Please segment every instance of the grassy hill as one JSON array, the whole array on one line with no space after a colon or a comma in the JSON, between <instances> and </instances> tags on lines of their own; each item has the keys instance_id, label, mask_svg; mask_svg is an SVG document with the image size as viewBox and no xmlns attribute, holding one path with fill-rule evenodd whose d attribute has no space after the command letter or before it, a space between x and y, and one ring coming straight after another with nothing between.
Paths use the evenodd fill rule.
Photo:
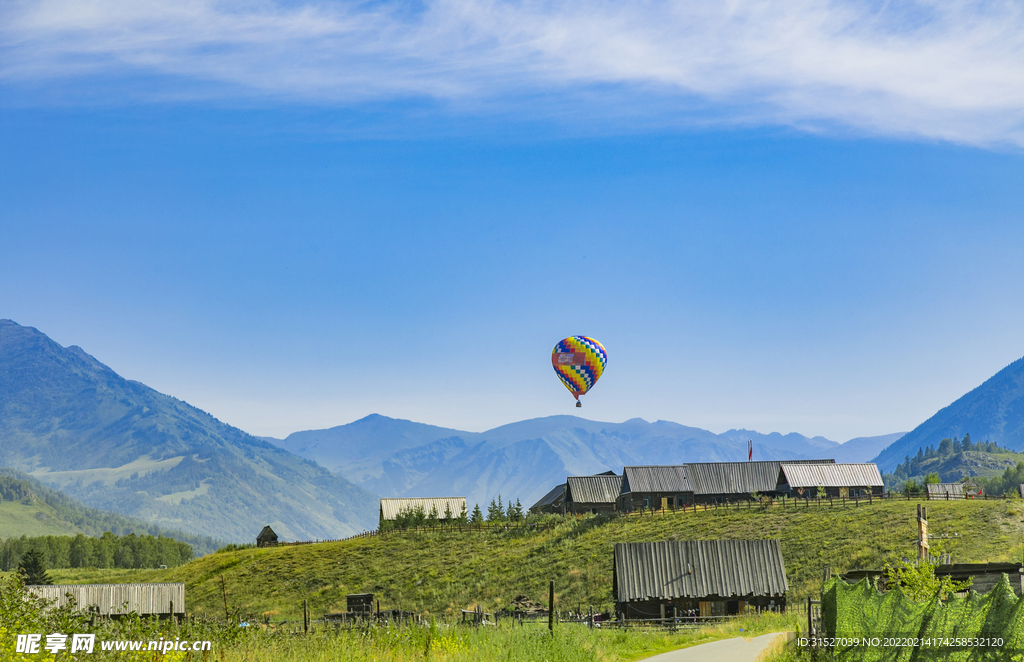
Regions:
<instances>
[{"instance_id":1,"label":"grassy hill","mask_svg":"<svg viewBox=\"0 0 1024 662\"><path fill-rule=\"evenodd\" d=\"M107 531L119 536L133 533L140 535L164 536L189 543L197 555L210 554L225 543L212 537L190 534L164 528L122 515L85 506L80 502L56 490L51 489L23 473L8 468L0 468L0 539L25 535L29 537L52 535L57 536L83 534L96 537Z\"/></svg>"},{"instance_id":2,"label":"grassy hill","mask_svg":"<svg viewBox=\"0 0 1024 662\"><path fill-rule=\"evenodd\" d=\"M878 501L870 505L839 507L784 508L677 513L640 517L566 519L554 518L545 529L529 531L454 533L405 533L335 543L216 553L175 569L160 571L54 571L55 581L186 582L187 610L223 616L222 576L230 609L292 619L301 613L301 601L308 598L315 614L344 609L346 593L374 592L383 606L449 615L478 603L489 609L505 607L519 593L545 603L548 579L554 579L561 609L575 609L577 605L611 606L612 554L614 542L684 539L781 539L793 600L817 592L825 566L839 572L854 568L881 567L887 558L914 554L916 501ZM1020 559L1024 548L1024 501L929 502L931 532L961 534L945 546L957 563Z\"/></svg>"}]
</instances>

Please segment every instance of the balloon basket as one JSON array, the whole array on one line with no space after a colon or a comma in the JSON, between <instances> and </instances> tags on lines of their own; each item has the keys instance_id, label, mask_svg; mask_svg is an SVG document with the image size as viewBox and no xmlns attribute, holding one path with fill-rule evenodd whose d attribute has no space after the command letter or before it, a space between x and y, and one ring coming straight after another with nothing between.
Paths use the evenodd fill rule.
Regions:
<instances>
[{"instance_id":1,"label":"balloon basket","mask_svg":"<svg viewBox=\"0 0 1024 662\"><path fill-rule=\"evenodd\" d=\"M575 405L578 408L582 407L582 403L579 401L577 401Z\"/></svg>"}]
</instances>

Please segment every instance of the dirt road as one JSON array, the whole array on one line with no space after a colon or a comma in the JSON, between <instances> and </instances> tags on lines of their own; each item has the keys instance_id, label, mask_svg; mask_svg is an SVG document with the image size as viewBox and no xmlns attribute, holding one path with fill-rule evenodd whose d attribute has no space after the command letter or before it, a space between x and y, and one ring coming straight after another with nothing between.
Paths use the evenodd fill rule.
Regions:
<instances>
[{"instance_id":1,"label":"dirt road","mask_svg":"<svg viewBox=\"0 0 1024 662\"><path fill-rule=\"evenodd\" d=\"M779 637L786 638L787 633L772 633L749 639L745 639L740 637L712 642L657 655L646 659L642 662L756 662L757 656Z\"/></svg>"}]
</instances>

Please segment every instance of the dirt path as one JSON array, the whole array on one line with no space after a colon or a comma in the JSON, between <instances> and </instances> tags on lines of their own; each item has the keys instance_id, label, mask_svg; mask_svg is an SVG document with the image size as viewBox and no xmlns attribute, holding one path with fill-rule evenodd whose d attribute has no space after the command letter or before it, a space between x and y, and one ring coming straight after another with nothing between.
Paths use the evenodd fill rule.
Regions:
<instances>
[{"instance_id":1,"label":"dirt path","mask_svg":"<svg viewBox=\"0 0 1024 662\"><path fill-rule=\"evenodd\" d=\"M788 633L772 633L749 639L740 637L712 642L657 655L646 659L642 662L755 662L759 654L767 648L779 637L786 638Z\"/></svg>"}]
</instances>

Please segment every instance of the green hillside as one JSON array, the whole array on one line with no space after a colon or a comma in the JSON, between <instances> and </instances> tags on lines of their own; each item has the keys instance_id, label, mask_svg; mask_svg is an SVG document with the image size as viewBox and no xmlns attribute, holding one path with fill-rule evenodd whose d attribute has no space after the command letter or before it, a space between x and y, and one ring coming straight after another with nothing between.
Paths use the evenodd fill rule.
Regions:
<instances>
[{"instance_id":1,"label":"green hillside","mask_svg":"<svg viewBox=\"0 0 1024 662\"><path fill-rule=\"evenodd\" d=\"M19 501L0 501L0 539L25 535L29 536L58 535L75 535L83 531L61 518L53 508L41 501L33 501L26 503Z\"/></svg>"},{"instance_id":2,"label":"green hillside","mask_svg":"<svg viewBox=\"0 0 1024 662\"><path fill-rule=\"evenodd\" d=\"M215 538L170 530L126 516L85 506L78 501L60 492L44 486L38 481L20 472L10 469L0 469L0 539L24 536L32 537L48 535L74 535L81 533L91 536L97 536L109 531L119 536L131 534L169 537L190 544L197 555L210 554L225 543Z\"/></svg>"},{"instance_id":3,"label":"green hillside","mask_svg":"<svg viewBox=\"0 0 1024 662\"><path fill-rule=\"evenodd\" d=\"M250 549L213 554L176 569L161 571L54 571L54 580L85 582L110 581L154 582L185 581L189 611L224 616L223 576L230 609L291 619L301 613L301 601L308 598L315 614L344 609L346 593L376 592L382 607L453 614L460 608L480 603L488 610L505 606L519 593L544 603L548 579L555 579L559 602L564 610L584 605L606 608L612 604L612 549L615 542L681 539L742 539L781 538L792 598L800 599L817 591L826 565L835 571L882 566L887 557L914 554L916 501L878 501L868 506L785 508L674 513L659 516L546 520L549 526L540 530L461 533L406 533L334 543L266 549ZM961 534L946 546L956 562L1021 559L1024 501L930 502L930 531Z\"/></svg>"}]
</instances>

